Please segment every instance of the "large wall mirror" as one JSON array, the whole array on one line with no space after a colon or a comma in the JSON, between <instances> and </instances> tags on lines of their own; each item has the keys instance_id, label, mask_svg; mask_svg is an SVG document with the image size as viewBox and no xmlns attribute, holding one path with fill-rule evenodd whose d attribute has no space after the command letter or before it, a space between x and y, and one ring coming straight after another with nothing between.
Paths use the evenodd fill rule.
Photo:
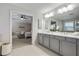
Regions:
<instances>
[{"instance_id":1,"label":"large wall mirror","mask_svg":"<svg viewBox=\"0 0 79 59\"><path fill-rule=\"evenodd\" d=\"M46 18L44 18L45 19L45 29L50 31L59 31L59 32L79 32L79 4L74 4L74 3L71 3L71 4L64 4L64 5L59 6L59 7L54 9L54 10L53 9L51 13L47 13L47 15L45 15ZM66 11L67 6L69 8L69 6L72 6L72 9L71 10ZM60 14L59 9L63 9L65 11L60 13ZM53 13L54 12L54 14ZM47 18L48 17L48 18Z\"/></svg>"},{"instance_id":2,"label":"large wall mirror","mask_svg":"<svg viewBox=\"0 0 79 59\"><path fill-rule=\"evenodd\" d=\"M79 20L75 20L75 29L78 33L79 31Z\"/></svg>"},{"instance_id":3,"label":"large wall mirror","mask_svg":"<svg viewBox=\"0 0 79 59\"><path fill-rule=\"evenodd\" d=\"M56 31L56 21L51 21L50 24L50 31Z\"/></svg>"},{"instance_id":4,"label":"large wall mirror","mask_svg":"<svg viewBox=\"0 0 79 59\"><path fill-rule=\"evenodd\" d=\"M47 30L51 31L55 31L64 32L79 32L79 20L75 19L74 20L70 19L66 20L50 20L50 23L48 23L48 20L45 26L48 28L45 29L50 28ZM47 26L47 25L48 25L49 26Z\"/></svg>"},{"instance_id":5,"label":"large wall mirror","mask_svg":"<svg viewBox=\"0 0 79 59\"><path fill-rule=\"evenodd\" d=\"M46 20L45 18L45 28L44 26L45 30L49 31L50 30L50 26L51 18L47 18Z\"/></svg>"},{"instance_id":6,"label":"large wall mirror","mask_svg":"<svg viewBox=\"0 0 79 59\"><path fill-rule=\"evenodd\" d=\"M63 21L63 31L66 32L74 32L75 30L75 21L73 20L67 20Z\"/></svg>"}]
</instances>

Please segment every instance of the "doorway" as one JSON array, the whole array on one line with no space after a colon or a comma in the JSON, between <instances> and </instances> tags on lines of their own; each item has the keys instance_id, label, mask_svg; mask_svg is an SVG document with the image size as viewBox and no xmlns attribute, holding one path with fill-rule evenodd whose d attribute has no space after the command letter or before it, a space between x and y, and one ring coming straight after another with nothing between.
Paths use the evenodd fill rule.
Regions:
<instances>
[{"instance_id":1,"label":"doorway","mask_svg":"<svg viewBox=\"0 0 79 59\"><path fill-rule=\"evenodd\" d=\"M20 48L27 45L31 45L32 43L32 18L33 20L32 16L27 15L22 13L12 12L12 18L11 16L12 20L12 45L13 49Z\"/></svg>"}]
</instances>

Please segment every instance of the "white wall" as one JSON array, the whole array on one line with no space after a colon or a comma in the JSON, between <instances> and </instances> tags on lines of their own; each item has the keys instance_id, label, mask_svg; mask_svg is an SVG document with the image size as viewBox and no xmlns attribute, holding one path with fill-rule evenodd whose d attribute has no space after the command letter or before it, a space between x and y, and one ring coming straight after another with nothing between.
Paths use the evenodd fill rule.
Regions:
<instances>
[{"instance_id":1,"label":"white wall","mask_svg":"<svg viewBox=\"0 0 79 59\"><path fill-rule=\"evenodd\" d=\"M11 9L13 13L14 12L20 13L18 12L28 15L33 16L33 19L32 22L33 20L32 25L32 42L35 46L35 44L37 37L38 28L38 24L37 20L40 19L41 22L43 17L42 13L38 12L35 12L31 10L26 10L22 8L9 4L1 4L0 2L0 39L1 37L0 41L9 42L12 44L12 39L11 41L10 36L11 38L10 33L11 35L10 30L10 11ZM44 30L44 27L43 29L44 25L40 25L42 26L42 30ZM27 7L26 7L27 9L29 8ZM43 24L43 23L42 22L42 24Z\"/></svg>"},{"instance_id":2,"label":"white wall","mask_svg":"<svg viewBox=\"0 0 79 59\"><path fill-rule=\"evenodd\" d=\"M33 20L32 25L32 35L33 33L32 38L32 42L34 45L37 37L38 27L38 18L41 22L43 18L43 17L42 13L38 12L35 12L31 10L26 10L22 8L18 7L14 5L8 4L0 4L0 35L2 38L0 40L1 41L9 42L9 40L12 44L12 40L10 38L10 10L12 10L12 12L13 12L17 13L15 12L20 13L18 12L28 15L33 16L33 19L32 22ZM40 26L42 26L42 30L44 30L44 22L43 24L42 22L43 25ZM27 7L26 7L27 9L29 8Z\"/></svg>"},{"instance_id":3,"label":"white wall","mask_svg":"<svg viewBox=\"0 0 79 59\"><path fill-rule=\"evenodd\" d=\"M37 34L37 20L38 18L36 13L31 10L32 11L25 10L19 7L9 4L0 4L0 35L2 36L2 40L1 38L0 41L9 42L12 44L12 40L10 38L10 10L11 10L24 13L24 14L33 16L32 30L32 35L33 33L32 38L32 43L34 44Z\"/></svg>"},{"instance_id":4,"label":"white wall","mask_svg":"<svg viewBox=\"0 0 79 59\"><path fill-rule=\"evenodd\" d=\"M9 21L9 11L7 7L4 5L6 4L2 5L4 4L0 4L0 33L2 37L2 39L0 39L0 41L3 41L8 42L10 37L9 38L10 34L9 35L10 32L9 25L10 27L9 23L10 19Z\"/></svg>"}]
</instances>

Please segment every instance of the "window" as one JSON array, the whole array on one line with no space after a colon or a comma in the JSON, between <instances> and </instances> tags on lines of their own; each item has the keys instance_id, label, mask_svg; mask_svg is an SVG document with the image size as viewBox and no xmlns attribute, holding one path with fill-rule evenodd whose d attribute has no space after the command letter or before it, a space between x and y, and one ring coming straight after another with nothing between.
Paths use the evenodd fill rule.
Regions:
<instances>
[{"instance_id":1,"label":"window","mask_svg":"<svg viewBox=\"0 0 79 59\"><path fill-rule=\"evenodd\" d=\"M74 31L74 22L72 21L68 22L64 22L64 31Z\"/></svg>"}]
</instances>

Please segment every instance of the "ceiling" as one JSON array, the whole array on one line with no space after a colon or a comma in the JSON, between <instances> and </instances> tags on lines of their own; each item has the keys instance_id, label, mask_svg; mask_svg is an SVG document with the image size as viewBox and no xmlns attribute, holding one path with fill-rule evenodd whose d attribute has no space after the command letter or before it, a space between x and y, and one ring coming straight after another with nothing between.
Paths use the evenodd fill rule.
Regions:
<instances>
[{"instance_id":1,"label":"ceiling","mask_svg":"<svg viewBox=\"0 0 79 59\"><path fill-rule=\"evenodd\" d=\"M26 10L31 10L29 11L37 12L46 13L52 10L54 11L57 10L63 6L64 6L65 3L10 3L13 5L17 6ZM61 14L57 15L59 14L55 15L54 19L61 20L65 20L70 19L79 18L78 14L79 16L79 7L78 7L73 10L69 12L62 14ZM78 3L77 7L79 5ZM67 3L66 2L66 4L67 4Z\"/></svg>"},{"instance_id":2,"label":"ceiling","mask_svg":"<svg viewBox=\"0 0 79 59\"><path fill-rule=\"evenodd\" d=\"M26 17L22 18L20 17L24 14L12 13L12 21L19 23L32 23L32 16L23 15Z\"/></svg>"},{"instance_id":3,"label":"ceiling","mask_svg":"<svg viewBox=\"0 0 79 59\"><path fill-rule=\"evenodd\" d=\"M53 9L62 4L64 3L10 3L13 5L17 6L26 10L28 10L36 12L40 12L45 13L51 10L52 9Z\"/></svg>"}]
</instances>

